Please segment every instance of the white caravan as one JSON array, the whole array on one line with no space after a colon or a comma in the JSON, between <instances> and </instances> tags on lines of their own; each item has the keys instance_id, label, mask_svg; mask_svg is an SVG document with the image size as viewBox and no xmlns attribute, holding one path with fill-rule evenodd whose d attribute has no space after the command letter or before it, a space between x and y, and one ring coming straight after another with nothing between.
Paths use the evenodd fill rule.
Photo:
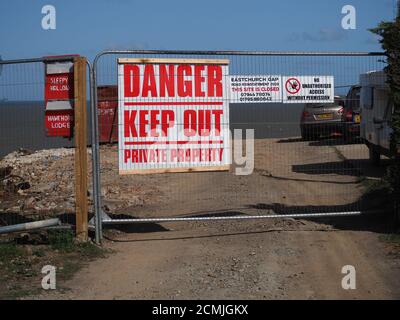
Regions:
<instances>
[{"instance_id":1,"label":"white caravan","mask_svg":"<svg viewBox=\"0 0 400 320\"><path fill-rule=\"evenodd\" d=\"M390 135L392 130L390 124L394 108L393 102L390 97L390 92L388 84L386 82L386 75L384 71L371 71L360 75L360 83L361 87L360 98L360 112L361 118L360 131L360 135L364 140L369 149L370 158L373 163L378 164L380 159L381 154L388 156L390 155Z\"/></svg>"}]
</instances>

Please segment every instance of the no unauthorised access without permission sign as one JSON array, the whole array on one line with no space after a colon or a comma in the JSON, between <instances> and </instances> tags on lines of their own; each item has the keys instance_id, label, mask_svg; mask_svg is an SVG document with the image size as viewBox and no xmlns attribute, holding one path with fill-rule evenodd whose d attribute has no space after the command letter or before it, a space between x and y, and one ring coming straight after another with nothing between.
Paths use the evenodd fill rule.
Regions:
<instances>
[{"instance_id":1,"label":"no unauthorised access without permission sign","mask_svg":"<svg viewBox=\"0 0 400 320\"><path fill-rule=\"evenodd\" d=\"M139 174L144 173L228 170L230 162L228 79L228 60L184 59L122 59L118 60L119 134L119 174Z\"/></svg>"},{"instance_id":2,"label":"no unauthorised access without permission sign","mask_svg":"<svg viewBox=\"0 0 400 320\"><path fill-rule=\"evenodd\" d=\"M282 103L329 103L334 101L334 76L287 76L282 78L283 91L283 96Z\"/></svg>"}]
</instances>

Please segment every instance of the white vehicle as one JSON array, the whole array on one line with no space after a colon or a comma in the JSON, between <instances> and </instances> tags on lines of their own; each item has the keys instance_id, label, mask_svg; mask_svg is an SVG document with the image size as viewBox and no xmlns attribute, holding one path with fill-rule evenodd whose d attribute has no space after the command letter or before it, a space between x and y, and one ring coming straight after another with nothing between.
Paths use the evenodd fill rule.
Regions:
<instances>
[{"instance_id":1,"label":"white vehicle","mask_svg":"<svg viewBox=\"0 0 400 320\"><path fill-rule=\"evenodd\" d=\"M364 140L369 149L369 155L370 159L374 164L378 164L382 154L390 157L390 135L392 131L391 126L391 120L394 109L394 105L390 97L390 90L388 85L386 82L386 75L384 71L372 71L361 75L360 76L360 83L361 87L360 96L360 112L361 118L360 131L360 135Z\"/></svg>"}]
</instances>

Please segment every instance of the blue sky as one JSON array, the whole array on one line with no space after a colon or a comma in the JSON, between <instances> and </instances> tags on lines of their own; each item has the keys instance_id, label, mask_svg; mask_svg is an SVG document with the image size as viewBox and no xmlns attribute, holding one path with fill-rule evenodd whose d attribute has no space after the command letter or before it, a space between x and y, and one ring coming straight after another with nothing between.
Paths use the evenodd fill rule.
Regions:
<instances>
[{"instance_id":1,"label":"blue sky","mask_svg":"<svg viewBox=\"0 0 400 320\"><path fill-rule=\"evenodd\" d=\"M375 26L382 20L393 20L395 13L395 0L292 0L278 1L256 0L227 1L209 0L196 1L184 0L155 1L119 0L62 1L56 0L2 0L0 6L0 54L3 59L11 59L70 53L78 53L92 59L97 52L106 49L164 49L235 50L342 51L380 51L380 46L376 38L366 30ZM357 11L357 30L342 30L341 25L342 14L340 9L347 4L353 5ZM55 5L56 10L57 30L43 30L41 26L42 15L41 10L45 4Z\"/></svg>"}]
</instances>

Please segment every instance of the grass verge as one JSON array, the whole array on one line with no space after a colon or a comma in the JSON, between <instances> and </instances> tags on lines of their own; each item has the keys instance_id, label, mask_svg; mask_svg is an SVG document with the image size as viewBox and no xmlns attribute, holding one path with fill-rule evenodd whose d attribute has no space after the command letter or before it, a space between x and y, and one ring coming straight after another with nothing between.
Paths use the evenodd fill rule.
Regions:
<instances>
[{"instance_id":1,"label":"grass verge","mask_svg":"<svg viewBox=\"0 0 400 320\"><path fill-rule=\"evenodd\" d=\"M100 247L91 242L76 242L72 230L49 230L34 234L25 234L19 235L13 238L4 238L0 239L0 299L17 299L25 297L33 297L46 291L42 289L41 282L44 275L41 271L45 265L51 265L56 267L56 271L57 291L63 292L67 289L64 285L65 281L72 278L73 275L89 262L93 260L106 257L111 251L107 249Z\"/></svg>"}]
</instances>

